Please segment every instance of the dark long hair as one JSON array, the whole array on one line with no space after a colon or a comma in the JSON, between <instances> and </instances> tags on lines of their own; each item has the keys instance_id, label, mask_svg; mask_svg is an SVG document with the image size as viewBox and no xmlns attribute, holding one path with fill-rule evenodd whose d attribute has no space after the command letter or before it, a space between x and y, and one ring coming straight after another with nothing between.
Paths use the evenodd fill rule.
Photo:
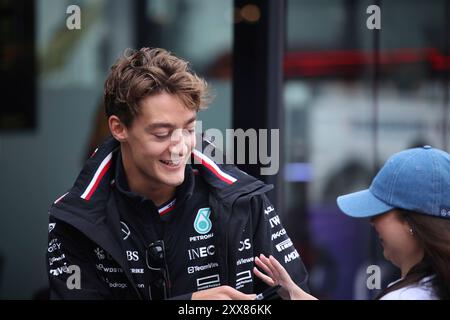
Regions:
<instances>
[{"instance_id":1,"label":"dark long hair","mask_svg":"<svg viewBox=\"0 0 450 320\"><path fill-rule=\"evenodd\" d=\"M424 250L424 257L419 263L412 267L403 279L381 292L377 299L392 291L417 283L423 278L432 275L436 276L429 281L439 299L450 299L450 219L437 217L400 209L398 209L402 218L408 222L413 231L414 236L417 240Z\"/></svg>"}]
</instances>

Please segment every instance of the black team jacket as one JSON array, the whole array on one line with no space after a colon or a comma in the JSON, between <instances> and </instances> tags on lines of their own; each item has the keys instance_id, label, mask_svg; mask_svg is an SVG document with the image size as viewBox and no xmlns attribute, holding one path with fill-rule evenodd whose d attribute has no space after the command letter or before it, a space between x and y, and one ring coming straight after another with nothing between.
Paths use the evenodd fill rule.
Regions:
<instances>
[{"instance_id":1,"label":"black team jacket","mask_svg":"<svg viewBox=\"0 0 450 320\"><path fill-rule=\"evenodd\" d=\"M246 293L259 293L268 287L253 274L254 257L262 253L267 256L272 255L284 266L297 284L307 290L307 272L301 259L281 223L276 211L265 195L272 187L228 164L218 164L198 150L194 150L192 163L187 165L186 171L192 170L207 187L205 192L210 212L209 218L214 228L214 233L199 235L191 225L179 225L180 238L183 231L193 229L190 238L178 240L177 250L182 253L170 263L169 270L176 270L170 284L176 293L168 297L174 299L190 299L192 292L220 285L228 285ZM116 202L112 200L112 189L114 185L114 161L120 149L119 143L110 136L87 162L70 190L54 202L49 211L49 242L47 250L47 269L50 285L50 298L55 299L152 299L146 293L148 283L138 284L136 270L140 276L153 273L145 263L145 254L137 249L136 254L125 251L123 245L123 229ZM130 260L139 256L141 267L130 266ZM205 139L202 147L213 147ZM183 289L175 290L181 282Z\"/></svg>"}]
</instances>

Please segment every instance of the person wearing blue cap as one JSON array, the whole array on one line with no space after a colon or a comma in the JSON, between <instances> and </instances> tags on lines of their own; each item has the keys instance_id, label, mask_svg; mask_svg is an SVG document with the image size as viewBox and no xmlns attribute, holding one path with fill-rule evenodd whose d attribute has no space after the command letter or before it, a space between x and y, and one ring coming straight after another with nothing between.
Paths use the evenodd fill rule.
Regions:
<instances>
[{"instance_id":1,"label":"person wearing blue cap","mask_svg":"<svg viewBox=\"0 0 450 320\"><path fill-rule=\"evenodd\" d=\"M375 177L368 189L338 197L337 202L339 208L347 215L359 218L370 218L371 223L379 235L385 257L401 270L401 278L388 286L377 298L383 300L421 300L450 299L450 155L444 151L428 146L420 148L407 149L391 156ZM314 299L316 298L306 293L293 283L279 262L272 257L261 256L255 259L256 265L263 270L265 274L255 268L254 274L270 285L281 285L280 296L289 299Z\"/></svg>"}]
</instances>

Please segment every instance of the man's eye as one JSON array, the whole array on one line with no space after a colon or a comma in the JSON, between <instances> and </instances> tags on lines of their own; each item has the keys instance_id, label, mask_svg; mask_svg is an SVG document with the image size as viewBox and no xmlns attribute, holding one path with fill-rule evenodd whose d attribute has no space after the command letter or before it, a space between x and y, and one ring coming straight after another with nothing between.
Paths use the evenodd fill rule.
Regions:
<instances>
[{"instance_id":1,"label":"man's eye","mask_svg":"<svg viewBox=\"0 0 450 320\"><path fill-rule=\"evenodd\" d=\"M161 139L163 139L169 137L170 134L168 133L154 133L153 135L158 138Z\"/></svg>"}]
</instances>

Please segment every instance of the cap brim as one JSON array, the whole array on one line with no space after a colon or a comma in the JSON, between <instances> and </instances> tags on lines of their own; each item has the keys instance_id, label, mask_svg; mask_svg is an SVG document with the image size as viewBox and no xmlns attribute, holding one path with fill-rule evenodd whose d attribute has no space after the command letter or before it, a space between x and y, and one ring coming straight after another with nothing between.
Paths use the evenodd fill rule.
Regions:
<instances>
[{"instance_id":1,"label":"cap brim","mask_svg":"<svg viewBox=\"0 0 450 320\"><path fill-rule=\"evenodd\" d=\"M337 204L341 211L350 216L355 217L369 217L381 214L394 209L394 207L388 205L377 198L367 189L362 191L357 192L340 196L337 199Z\"/></svg>"}]
</instances>

